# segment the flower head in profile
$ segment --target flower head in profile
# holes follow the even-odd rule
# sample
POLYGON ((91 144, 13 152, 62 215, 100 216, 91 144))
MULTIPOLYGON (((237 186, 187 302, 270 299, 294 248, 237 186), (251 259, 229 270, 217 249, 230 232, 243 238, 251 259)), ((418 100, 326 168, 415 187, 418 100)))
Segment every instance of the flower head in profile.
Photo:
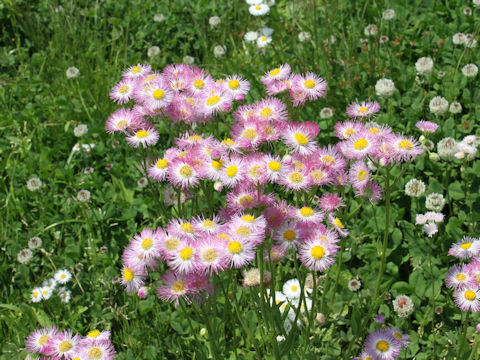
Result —
POLYGON ((348 115, 353 118, 365 118, 370 117, 376 114, 380 109, 380 105, 376 102, 363 102, 359 104, 358 103, 354 103, 349 106, 346 111, 347 115, 348 115))

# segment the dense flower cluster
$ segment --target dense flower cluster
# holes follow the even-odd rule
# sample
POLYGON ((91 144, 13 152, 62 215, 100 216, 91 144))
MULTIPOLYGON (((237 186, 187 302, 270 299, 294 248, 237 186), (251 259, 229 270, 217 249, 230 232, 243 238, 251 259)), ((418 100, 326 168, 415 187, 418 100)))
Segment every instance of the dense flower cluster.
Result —
POLYGON ((60 270, 55 273, 53 278, 48 279, 43 282, 41 287, 36 287, 32 290, 31 297, 31 301, 35 303, 39 302, 43 300, 47 300, 51 297, 56 289, 59 297, 60 297, 61 301, 66 303, 70 301, 71 295, 71 291, 65 287, 60 287, 57 289, 57 284, 63 285, 69 282, 72 277, 71 273, 67 270, 60 270))
POLYGON ((41 359, 50 359, 54 360, 69 359, 94 360, 110 360, 114 359, 116 353, 110 339, 110 331, 91 330, 85 337, 75 333, 71 330, 62 331, 53 326, 36 329, 27 337, 25 343, 29 354, 26 359, 29 360, 40 359, 35 354, 42 355, 41 359))

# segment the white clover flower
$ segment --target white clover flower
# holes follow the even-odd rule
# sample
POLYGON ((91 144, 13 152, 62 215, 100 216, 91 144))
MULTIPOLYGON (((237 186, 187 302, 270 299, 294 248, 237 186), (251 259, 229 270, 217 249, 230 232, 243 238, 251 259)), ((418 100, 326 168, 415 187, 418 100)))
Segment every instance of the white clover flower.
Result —
POLYGON ((183 57, 183 63, 184 63, 188 65, 192 65, 194 62, 194 58, 191 56, 187 55, 183 57))
POLYGON ((469 77, 475 77, 478 73, 478 67, 474 64, 467 64, 462 68, 462 72, 464 76, 469 77))
POLYGON ((361 281, 357 279, 351 279, 348 283, 348 289, 353 292, 354 292, 358 291, 361 287, 361 281))
POLYGON ((412 197, 419 197, 425 193, 426 187, 424 182, 420 180, 415 179, 411 179, 406 183, 405 188, 405 192, 407 196, 412 197))
POLYGON ((410 297, 409 297, 405 295, 399 295, 393 300, 393 304, 394 310, 398 315, 400 317, 407 317, 412 313, 414 309, 414 305, 410 297))
POLYGON ((248 31, 244 36, 244 40, 249 43, 252 43, 256 41, 258 37, 258 33, 255 31, 248 31))
POLYGON ((33 178, 31 178, 28 180, 26 185, 28 190, 33 191, 31 192, 36 191, 41 188, 43 183, 42 182, 39 178, 35 177, 33 178))
POLYGON ((466 37, 465 46, 469 48, 475 48, 477 45, 477 40, 474 39, 474 35, 472 34, 466 34, 465 37, 466 37))
POLYGON ((78 124, 74 129, 74 134, 76 137, 80 137, 88 133, 88 126, 85 124, 78 124))
POLYGON ((157 14, 155 14, 153 20, 156 22, 163 22, 165 20, 165 16, 161 13, 157 14))
POLYGON ((453 159, 454 155, 458 150, 458 146, 456 140, 450 137, 447 137, 438 142, 437 146, 438 156, 443 159, 448 160, 449 160, 453 159))
POLYGON ((325 107, 321 109, 320 113, 320 117, 323 119, 331 118, 333 115, 333 110, 329 107, 325 107))
POLYGON ((32 250, 39 248, 42 246, 42 241, 40 237, 35 237, 37 236, 30 238, 28 242, 28 247, 32 250))
POLYGON ((81 202, 88 202, 90 199, 90 192, 87 190, 83 190, 83 189, 79 191, 77 195, 77 200, 81 202))
POLYGON ((383 78, 378 80, 375 86, 375 91, 377 95, 383 98, 389 97, 389 96, 393 95, 395 88, 394 82, 389 79, 383 78))
POLYGON ((480 6, 480 0, 473 0, 473 6, 476 7, 480 6))
POLYGON ((220 58, 224 56, 226 52, 226 47, 221 45, 216 45, 214 49, 214 55, 216 58, 220 58))
POLYGON ((466 38, 465 34, 461 33, 457 33, 453 35, 452 40, 453 44, 457 45, 461 45, 465 44, 467 39, 466 38))
POLYGON ((389 41, 389 37, 385 35, 381 35, 379 39, 380 43, 385 43, 389 41))
POLYGON ((367 36, 375 36, 378 32, 378 27, 374 24, 370 24, 366 26, 364 30, 364 34, 367 36))
POLYGON ((465 15, 470 16, 472 15, 472 9, 467 7, 468 8, 465 8, 463 12, 464 12, 465 15))
POLYGON ((308 32, 303 32, 303 31, 298 34, 298 38, 300 42, 306 42, 310 40, 311 38, 311 34, 308 32))
POLYGON ((70 79, 78 77, 80 74, 80 72, 78 68, 74 67, 69 67, 66 71, 66 75, 67 79, 70 79))
POLYGON ((458 102, 455 101, 451 103, 449 108, 449 112, 453 114, 458 114, 462 112, 462 105, 458 102))
POLYGON ((429 108, 432 113, 438 116, 438 115, 442 115, 446 113, 448 109, 448 102, 445 98, 440 96, 433 97, 429 104, 429 108))
POLYGON ((433 70, 434 64, 433 60, 429 57, 423 57, 418 59, 415 65, 417 73, 421 75, 427 75, 431 74, 433 70))
POLYGON ((157 46, 152 46, 148 48, 147 52, 147 56, 150 58, 152 58, 158 56, 160 53, 160 48, 157 46))
POLYGON ((437 212, 441 212, 445 204, 445 200, 442 194, 436 193, 432 193, 426 197, 426 200, 425 205, 428 210, 437 211, 437 212))
POLYGON ((445 72, 443 71, 438 71, 437 74, 438 78, 443 78, 445 76, 445 72))
POLYGON ((17 255, 17 260, 22 264, 26 264, 32 260, 33 254, 31 250, 29 249, 22 249, 17 255))
POLYGON ((143 188, 147 186, 148 185, 148 181, 146 177, 142 177, 137 181, 137 185, 141 188, 143 188))
POLYGON ((221 21, 220 17, 216 16, 213 16, 209 18, 209 23, 212 28, 217 27, 219 25, 221 21))
POLYGON ((393 9, 386 9, 382 14, 382 18, 385 20, 391 20, 395 18, 396 14, 395 10, 393 9))

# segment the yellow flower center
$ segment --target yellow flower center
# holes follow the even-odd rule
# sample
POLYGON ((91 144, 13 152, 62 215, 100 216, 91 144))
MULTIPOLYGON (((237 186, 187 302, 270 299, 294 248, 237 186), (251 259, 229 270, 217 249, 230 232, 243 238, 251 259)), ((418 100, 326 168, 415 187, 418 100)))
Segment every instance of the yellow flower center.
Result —
POLYGON ((58 348, 59 351, 62 352, 66 352, 70 350, 73 346, 73 345, 70 341, 66 340, 63 340, 63 341, 59 343, 58 348))
POLYGON ((135 66, 131 69, 131 73, 136 74, 140 73, 142 70, 143 69, 139 66, 135 66))
POLYGON ((212 166, 215 170, 219 170, 223 167, 220 159, 219 161, 214 160, 211 164, 212 166))
POLYGON ((364 106, 363 106, 359 108, 358 111, 360 114, 364 114, 368 112, 368 108, 364 106))
POLYGON ((323 171, 319 170, 315 170, 309 173, 315 182, 320 182, 325 177, 325 173, 323 171))
POLYGON ((283 233, 283 238, 284 240, 289 242, 293 241, 296 237, 296 232, 294 230, 288 229, 283 233))
POLYGON ((251 128, 244 130, 242 134, 242 137, 246 138, 250 140, 251 140, 255 139, 258 135, 256 130, 251 128))
POLYGON ((460 273, 456 275, 456 280, 459 281, 465 281, 466 279, 466 275, 462 273, 460 273))
POLYGON ((62 279, 64 279, 68 276, 67 275, 63 273, 63 274, 60 275, 61 280, 62 279))
POLYGON ((298 184, 302 182, 304 177, 303 176, 300 172, 291 172, 288 177, 289 181, 293 183, 298 184))
POLYGON ((103 355, 103 351, 100 348, 95 346, 96 347, 91 347, 87 352, 87 353, 90 358, 91 359, 96 360, 101 359, 103 355))
POLYGON ((205 262, 211 262, 215 261, 218 257, 218 252, 214 249, 208 249, 203 252, 202 257, 205 262))
POLYGON ((388 342, 384 340, 379 340, 376 345, 376 349, 380 351, 381 352, 387 352, 389 350, 390 346, 388 342))
POLYGON ((142 241, 141 245, 144 250, 148 250, 153 246, 153 242, 152 238, 146 238, 142 241))
POLYGON ((268 167, 270 170, 276 172, 280 170, 282 166, 280 162, 275 161, 271 161, 270 163, 269 161, 268 167))
POLYGON ((398 332, 394 332, 394 336, 398 339, 402 339, 402 334, 398 332))
POLYGON ((466 242, 460 245, 460 247, 464 250, 468 250, 471 246, 472 245, 471 242, 466 242))
POLYGON ((325 254, 325 248, 319 245, 317 245, 311 248, 311 256, 316 260, 322 259, 323 258, 325 254))
POLYGON ((164 96, 164 91, 160 89, 156 89, 153 93, 152 95, 154 99, 159 100, 163 98, 164 96))
POLYGON ((143 80, 144 83, 148 82, 157 78, 157 75, 153 74, 151 75, 150 75, 143 80))
POLYGON ((361 170, 359 171, 357 176, 358 180, 363 181, 365 178, 367 174, 367 172, 363 170, 361 170))
POLYGON ((202 80, 204 79, 197 79, 193 81, 193 86, 197 89, 203 89, 205 84, 206 83, 202 80))
POLYGON ((185 261, 191 259, 193 255, 193 248, 189 247, 184 247, 180 252, 180 258, 185 261))
POLYGON ((334 220, 334 223, 341 229, 345 228, 344 227, 344 226, 340 220, 340 219, 336 217, 334 220))
POLYGON ((125 95, 130 89, 131 88, 127 85, 125 85, 121 86, 118 90, 118 91, 121 95, 125 95))
POLYGON ((180 175, 184 178, 190 178, 193 174, 193 169, 190 165, 184 164, 179 170, 180 175))
POLYGON ((186 102, 192 105, 195 105, 196 104, 196 100, 194 98, 188 97, 185 99, 186 102))
POLYGON ((263 108, 260 112, 260 116, 266 118, 272 116, 273 112, 271 108, 267 107, 263 108))
POLYGON ((476 299, 476 295, 475 291, 469 290, 467 290, 464 295, 465 299, 470 300, 468 301, 472 301, 476 299))
POLYGON ((235 232, 239 235, 245 237, 250 235, 251 233, 250 229, 244 226, 241 226, 237 228, 235 232))
POLYGON ((295 133, 294 136, 295 140, 301 145, 303 146, 307 144, 308 142, 308 138, 304 135, 300 133, 295 133))
POLYGON ((300 210, 300 214, 304 217, 309 217, 315 214, 312 208, 310 207, 302 207, 300 210))
POLYGON ((222 233, 220 234, 216 237, 220 240, 228 241, 229 240, 229 236, 225 233, 222 233))
POLYGON ((170 237, 165 240, 165 247, 168 251, 172 251, 176 249, 179 246, 180 242, 177 238, 170 237))
POLYGON ((38 343, 40 345, 45 345, 50 338, 50 335, 45 334, 43 335, 39 338, 38 343))
POLYGON ((187 222, 180 224, 180 229, 185 232, 192 233, 193 233, 194 229, 192 224, 188 222, 187 222))
POLYGON ((119 121, 118 121, 116 125, 116 128, 119 129, 124 129, 127 125, 128 127, 128 121, 124 119, 119 121))
POLYGON ((212 220, 208 219, 206 219, 203 223, 203 227, 207 229, 210 229, 214 227, 215 225, 215 224, 212 220))
POLYGON ((238 203, 242 206, 244 207, 247 206, 253 202, 253 197, 249 195, 243 195, 238 199, 238 203))
POLYGON ((413 143, 408 140, 402 140, 398 143, 398 147, 403 150, 412 150, 413 148, 413 143))
POLYGON ((296 292, 298 289, 299 288, 295 285, 292 285, 290 289, 292 292, 296 292))
POLYGON ((356 140, 353 145, 356 150, 361 150, 365 149, 368 145, 369 144, 367 140, 365 138, 361 138, 357 140, 356 140))
POLYGON ((229 251, 233 254, 237 254, 241 252, 243 248, 241 243, 237 241, 230 241, 227 246, 229 251))
POLYGON ((94 330, 93 330, 89 332, 88 331, 87 337, 91 338, 95 338, 99 336, 100 335, 100 331, 96 329, 94 330))
POLYGON ((321 161, 325 163, 330 164, 334 162, 334 158, 332 156, 328 155, 323 155, 321 159, 321 161))
POLYGON ((315 81, 309 79, 304 82, 304 86, 308 89, 312 89, 314 88, 316 84, 315 85, 315 81))
POLYGON ((380 132, 380 129, 373 127, 369 129, 369 132, 373 134, 376 134, 380 132))
POLYGON ((260 165, 254 165, 249 169, 249 173, 250 177, 255 179, 259 177, 260 175, 260 171, 262 168, 262 166, 260 165))
POLYGON ((345 130, 344 135, 347 137, 349 137, 355 134, 356 131, 352 128, 349 128, 345 130))
POLYGON ((212 106, 218 103, 221 99, 219 96, 215 95, 216 96, 213 96, 207 99, 206 103, 208 106, 212 106))
POLYGON ((229 138, 226 139, 221 142, 222 146, 223 145, 231 147, 235 145, 235 141, 229 138))
POLYGON ((261 6, 260 5, 256 5, 255 8, 257 10, 261 10, 261 6))
POLYGON ((134 274, 132 270, 129 268, 125 268, 124 272, 123 273, 123 277, 126 282, 130 282, 134 278, 134 274))
POLYGON ((228 81, 228 85, 230 89, 234 89, 234 90, 239 88, 240 84, 238 80, 235 79, 228 81))
POLYGON ((137 138, 146 138, 144 137, 148 136, 148 131, 146 130, 141 130, 137 132, 136 135, 137 138))
POLYGON ((274 76, 278 75, 281 71, 280 68, 276 68, 272 70, 269 73, 270 76, 274 76))
POLYGON ((167 159, 163 158, 163 159, 158 160, 156 164, 157 168, 161 169, 165 169, 168 165, 168 163, 167 159))
POLYGON ((39 296, 39 292, 38 291, 34 291, 33 293, 33 297, 36 298, 39 296))
POLYGON ((254 216, 250 214, 247 214, 243 216, 242 215, 241 219, 246 222, 253 223, 255 221, 255 217, 254 216))
POLYGON ((227 176, 231 178, 235 176, 237 173, 238 169, 236 165, 232 165, 228 167, 226 171, 227 176))
POLYGON ((267 135, 271 135, 274 131, 274 129, 270 126, 266 126, 265 128, 265 132, 267 135))
POLYGON ((48 290, 44 290, 41 292, 45 295, 49 294, 48 293, 48 290))
POLYGON ((267 41, 268 38, 265 36, 264 36, 260 39, 263 41, 267 41))
POLYGON ((183 281, 177 281, 173 283, 171 287, 172 292, 176 293, 177 294, 183 293, 185 288, 185 282, 183 281))

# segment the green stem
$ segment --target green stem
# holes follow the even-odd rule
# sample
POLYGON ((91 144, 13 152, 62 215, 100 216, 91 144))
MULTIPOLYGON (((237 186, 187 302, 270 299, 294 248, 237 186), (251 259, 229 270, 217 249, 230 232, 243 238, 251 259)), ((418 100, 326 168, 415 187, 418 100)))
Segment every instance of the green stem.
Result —
POLYGON ((430 273, 432 284, 432 296, 431 294, 432 302, 432 315, 431 326, 431 330, 433 334, 433 355, 435 356, 436 352, 435 351, 435 341, 436 343, 435 328, 435 279, 433 274, 432 257, 433 238, 430 243, 429 250, 429 263, 430 273))
POLYGON ((197 333, 193 327, 193 325, 189 316, 188 315, 188 314, 182 299, 179 299, 179 303, 181 308, 182 308, 182 313, 183 311, 185 317, 186 317, 189 324, 190 330, 193 335, 198 347, 198 349, 202 354, 204 358, 206 358, 205 354, 204 354, 202 345, 197 336, 197 333))

